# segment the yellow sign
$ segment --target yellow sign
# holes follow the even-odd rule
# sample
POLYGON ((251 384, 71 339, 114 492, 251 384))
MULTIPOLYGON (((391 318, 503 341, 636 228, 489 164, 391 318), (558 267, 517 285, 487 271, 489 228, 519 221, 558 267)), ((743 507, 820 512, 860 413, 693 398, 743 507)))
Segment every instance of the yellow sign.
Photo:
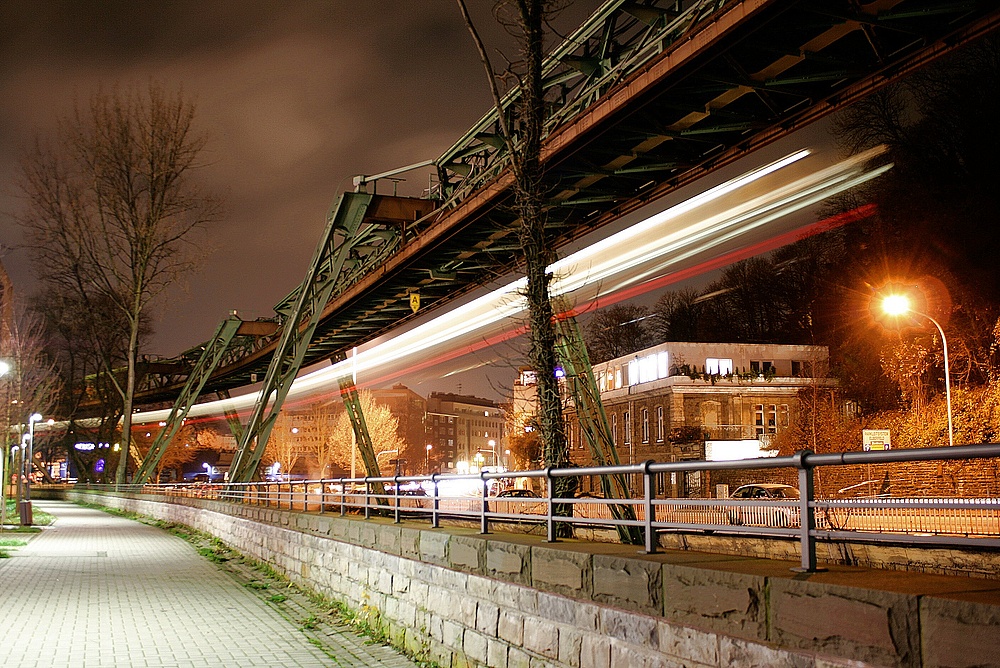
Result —
POLYGON ((865 429, 863 432, 863 451, 882 451, 891 449, 891 438, 889 429, 865 429))
POLYGON ((417 312, 420 306, 420 293, 415 291, 410 293, 409 297, 411 310, 415 313, 417 312))

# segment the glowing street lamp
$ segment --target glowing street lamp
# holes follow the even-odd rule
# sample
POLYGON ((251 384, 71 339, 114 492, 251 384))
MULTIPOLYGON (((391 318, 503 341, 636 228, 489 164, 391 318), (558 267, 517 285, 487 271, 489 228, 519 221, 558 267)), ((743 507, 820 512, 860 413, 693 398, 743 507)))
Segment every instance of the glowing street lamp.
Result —
POLYGON ((432 444, 427 444, 425 447, 425 473, 429 473, 429 454, 433 447, 432 444))
POLYGON ((953 445, 953 429, 950 384, 949 361, 947 341, 942 327, 934 318, 927 314, 912 309, 909 298, 904 295, 889 295, 882 300, 882 308, 885 313, 891 316, 899 316, 907 314, 911 314, 924 317, 931 321, 939 331, 942 342, 944 362, 949 440, 949 446, 953 445))

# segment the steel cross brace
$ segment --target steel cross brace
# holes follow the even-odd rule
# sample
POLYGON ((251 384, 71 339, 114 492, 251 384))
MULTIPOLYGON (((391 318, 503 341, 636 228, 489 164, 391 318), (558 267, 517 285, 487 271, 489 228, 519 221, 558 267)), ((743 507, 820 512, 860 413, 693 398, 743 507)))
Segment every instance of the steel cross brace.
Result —
MULTIPOLYGON (((355 435, 357 446, 362 458, 368 477, 381 477, 373 442, 369 432, 360 401, 358 392, 352 377, 343 376, 338 379, 341 390, 341 395, 355 435)), ((371 490, 374 494, 381 495, 385 494, 384 484, 380 482, 375 484, 375 489, 371 490)))
POLYGON ((331 213, 327 227, 321 239, 305 277, 284 322, 279 342, 266 374, 258 399, 241 439, 232 465, 230 480, 234 482, 249 482, 255 478, 273 425, 304 359, 324 309, 332 296, 345 289, 360 276, 381 264, 402 242, 402 235, 390 227, 365 222, 365 215, 374 196, 366 193, 343 193, 331 213))
POLYGON ((205 384, 218 365, 242 323, 238 318, 227 318, 218 327, 211 341, 205 348, 195 366, 190 373, 184 386, 177 398, 166 421, 166 425, 157 436, 136 472, 133 482, 140 484, 147 482, 159 464, 169 444, 181 427, 185 418, 196 401, 205 384))
MULTIPOLYGON (((559 316, 557 324, 560 335, 556 346, 574 402, 581 431, 589 447, 596 466, 616 466, 620 464, 598 388, 595 380, 581 329, 573 315, 559 316)), ((630 499, 624 475, 620 474, 601 475, 601 487, 606 499, 630 499)), ((616 526, 623 544, 643 545, 643 536, 638 526, 616 526)), ((637 521, 632 505, 608 504, 616 520, 637 521)))

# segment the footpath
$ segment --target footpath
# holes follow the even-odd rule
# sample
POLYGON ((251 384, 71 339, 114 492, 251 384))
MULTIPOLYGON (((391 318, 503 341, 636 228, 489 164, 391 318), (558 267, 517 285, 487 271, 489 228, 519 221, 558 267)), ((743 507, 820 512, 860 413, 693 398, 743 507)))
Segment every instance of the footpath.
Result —
POLYGON ((60 501, 37 501, 35 507, 56 516, 57 521, 22 547, 10 549, 11 558, 0 560, 0 609, 3 613, 0 635, 0 654, 4 668, 37 668, 134 666, 141 667, 259 667, 289 668, 321 666, 415 668, 415 663, 388 647, 372 643, 343 626, 332 633, 315 633, 313 624, 289 618, 288 614, 199 554, 190 543, 159 528, 60 501))

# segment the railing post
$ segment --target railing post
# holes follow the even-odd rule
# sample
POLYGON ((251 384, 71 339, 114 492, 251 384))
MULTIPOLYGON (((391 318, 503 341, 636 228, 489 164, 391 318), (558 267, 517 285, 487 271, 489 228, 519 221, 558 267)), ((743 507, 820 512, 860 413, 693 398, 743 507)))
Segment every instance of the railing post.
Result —
POLYGON ((481 527, 480 534, 489 534, 489 521, 487 516, 488 510, 488 504, 487 500, 488 490, 488 485, 485 477, 485 473, 481 471, 480 476, 482 488, 481 507, 481 527))
POLYGON ((798 452, 793 456, 798 470, 799 488, 800 542, 801 566, 792 570, 798 572, 815 572, 822 569, 817 569, 816 550, 816 540, 814 534, 815 523, 813 502, 814 498, 814 476, 813 469, 808 460, 813 451, 807 449, 798 452))
POLYGON ((644 527, 645 537, 645 554, 653 554, 657 552, 658 544, 658 537, 653 527, 654 515, 652 477, 650 471, 650 466, 654 463, 653 460, 648 460, 643 463, 644 508, 645 510, 644 527))
POLYGON ((370 519, 371 515, 370 500, 370 492, 369 477, 366 476, 364 479, 365 490, 364 495, 364 516, 366 520, 370 519))
POLYGON ((544 470, 546 479, 547 489, 547 536, 546 541, 551 543, 558 542, 556 535, 554 515, 554 502, 553 498, 554 490, 554 486, 553 477, 551 473, 552 467, 550 466, 544 470))
POLYGON ((400 505, 399 482, 399 475, 393 477, 394 483, 394 523, 400 523, 400 505))
POLYGON ((431 527, 436 529, 440 527, 439 520, 440 499, 439 494, 438 479, 439 473, 434 473, 431 477, 433 488, 433 495, 431 521, 431 527))
POLYGON ((340 479, 341 491, 340 514, 342 518, 346 512, 346 484, 343 478, 340 479))

